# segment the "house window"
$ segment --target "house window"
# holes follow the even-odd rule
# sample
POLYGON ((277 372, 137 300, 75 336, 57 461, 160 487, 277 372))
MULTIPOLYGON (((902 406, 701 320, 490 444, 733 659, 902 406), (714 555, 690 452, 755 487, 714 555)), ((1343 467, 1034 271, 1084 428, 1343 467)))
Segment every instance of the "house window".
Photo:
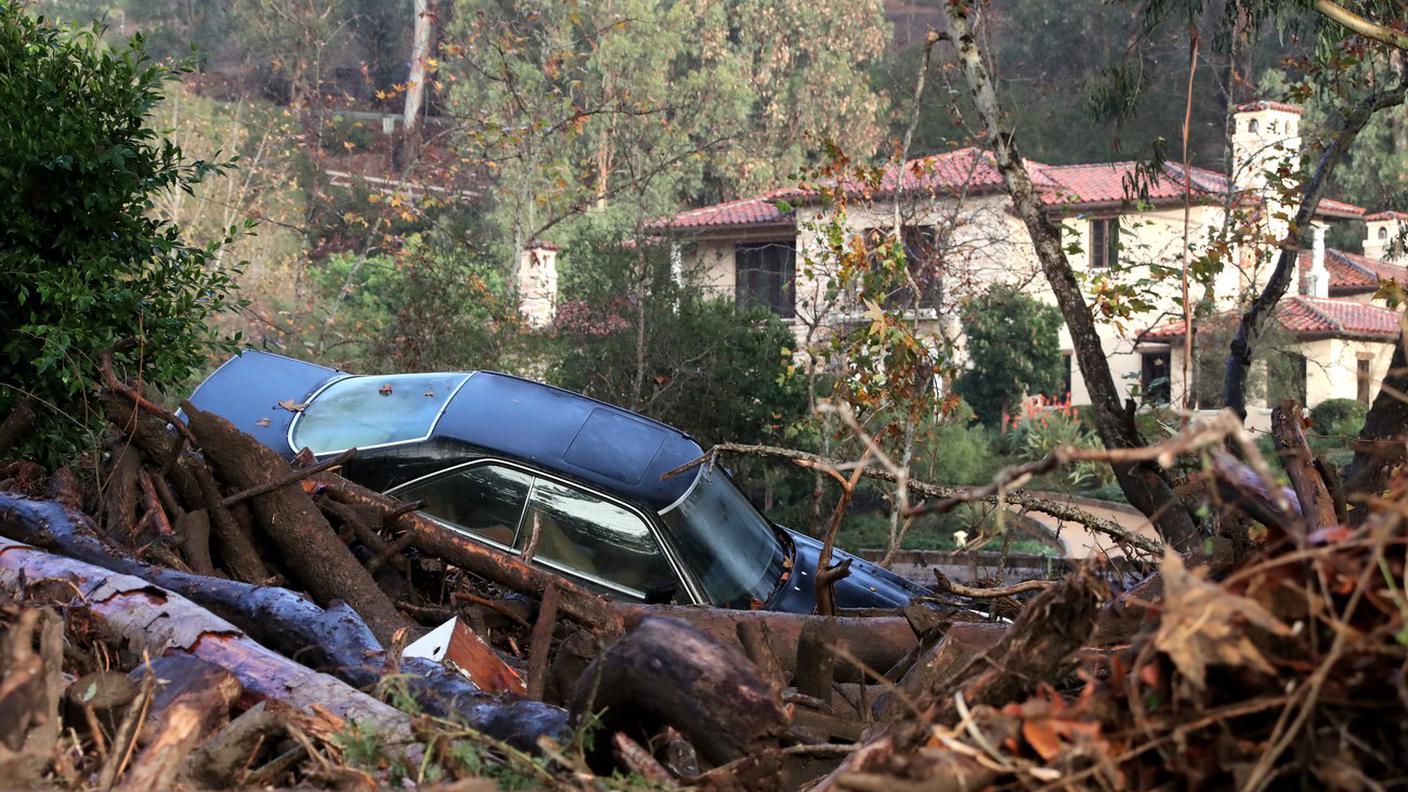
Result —
POLYGON ((1118 265, 1119 235, 1119 217, 1091 219, 1090 223, 1090 248, 1089 255, 1091 268, 1109 268, 1118 265))
POLYGON ((1258 132, 1258 122, 1255 118, 1248 121, 1248 132, 1253 134, 1258 132))
POLYGON ((1361 357, 1357 359, 1357 368, 1356 372, 1357 380, 1357 400, 1366 405, 1370 404, 1371 374, 1371 359, 1367 357, 1361 357))
POLYGON ((795 264, 796 252, 795 241, 737 245, 735 249, 735 281, 736 301, 741 307, 764 306, 783 318, 795 317, 795 264))
POLYGON ((1168 404, 1170 399, 1170 381, 1171 353, 1166 350, 1163 351, 1141 353, 1141 374, 1140 383, 1145 403, 1160 404, 1168 404))
POLYGON ((1073 388, 1073 354, 1070 352, 1063 352, 1063 395, 1065 399, 1070 400, 1073 388))
MULTIPOLYGON (((942 280, 937 235, 933 226, 901 226, 901 239, 910 276, 919 290, 918 308, 933 309, 940 306, 942 298, 942 280)), ((906 309, 915 305, 913 291, 907 283, 899 284, 886 284, 886 291, 879 303, 888 308, 906 309)), ((863 233, 863 238, 873 262, 878 261, 891 241, 893 227, 885 228, 868 228, 863 233)))
POLYGON ((1377 232, 1378 240, 1387 240, 1388 236, 1388 231, 1387 227, 1380 227, 1377 232))

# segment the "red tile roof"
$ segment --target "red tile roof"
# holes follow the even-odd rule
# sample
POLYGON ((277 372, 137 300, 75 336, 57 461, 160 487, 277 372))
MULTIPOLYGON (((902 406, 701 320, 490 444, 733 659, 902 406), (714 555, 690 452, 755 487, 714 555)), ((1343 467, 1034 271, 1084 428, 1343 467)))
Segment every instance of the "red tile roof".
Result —
MULTIPOLYGON (((1325 266, 1330 275, 1329 289, 1332 295, 1356 294, 1376 291, 1381 280, 1392 280, 1408 287, 1408 268, 1358 254, 1328 248, 1325 253, 1325 266)), ((1299 256, 1299 265, 1302 275, 1310 269, 1311 251, 1302 251, 1299 256)))
MULTIPOLYGON (((1122 205, 1135 180, 1135 162, 1095 163, 1055 166, 1027 160, 1028 170, 1044 204, 1054 209, 1077 211, 1122 205)), ((901 171, 889 165, 881 175, 878 193, 909 192, 931 193, 990 192, 1001 189, 1003 181, 990 152, 973 146, 909 161, 901 171)), ((760 195, 679 213, 674 218, 661 221, 659 227, 695 230, 788 223, 793 217, 777 208, 780 201, 799 203, 816 200, 816 190, 791 186, 760 195)), ((1156 205, 1182 201, 1185 179, 1181 165, 1166 163, 1160 176, 1147 185, 1147 198, 1156 205)), ((1187 173, 1195 202, 1225 197, 1233 188, 1225 174, 1193 166, 1187 173)), ((1367 210, 1350 204, 1326 199, 1321 202, 1319 215, 1330 217, 1360 217, 1367 210)), ((848 190, 865 191, 866 187, 858 182, 846 185, 848 190)))
POLYGON ((1398 220, 1408 220, 1408 213, 1391 210, 1386 211, 1382 211, 1367 215, 1363 219, 1367 221, 1398 220))
POLYGON ((791 224, 793 213, 782 211, 778 204, 783 196, 795 192, 791 187, 750 198, 736 200, 683 212, 660 224, 665 227, 694 230, 738 226, 754 226, 774 224, 791 224))
MULTIPOLYGON (((1284 298, 1277 307, 1275 318, 1279 325, 1302 340, 1321 338, 1352 338, 1390 342, 1396 339, 1400 331, 1400 314, 1396 311, 1345 299, 1311 297, 1297 295, 1284 298)), ((1183 337, 1183 323, 1179 321, 1156 326, 1144 332, 1139 339, 1145 341, 1168 341, 1183 337)), ((1209 320, 1216 325, 1229 324, 1235 320, 1235 313, 1225 312, 1209 320)))
POLYGON ((1303 107, 1296 105, 1287 103, 1262 100, 1264 101, 1255 101, 1238 105, 1236 109, 1240 112, 1251 112, 1269 109, 1292 113, 1299 115, 1303 113, 1303 107))

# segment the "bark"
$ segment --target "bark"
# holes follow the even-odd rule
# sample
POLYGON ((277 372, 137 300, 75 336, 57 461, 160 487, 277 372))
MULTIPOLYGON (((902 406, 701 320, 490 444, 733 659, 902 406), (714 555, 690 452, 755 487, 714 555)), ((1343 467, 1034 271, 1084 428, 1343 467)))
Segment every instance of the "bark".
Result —
MULTIPOLYGON (((369 688, 378 682, 387 659, 383 647, 358 614, 342 602, 325 609, 293 591, 186 573, 153 566, 117 554, 91 534, 91 521, 83 514, 66 510, 58 504, 0 493, 0 532, 13 539, 54 551, 93 565, 141 579, 186 598, 245 631, 253 639, 287 657, 297 657, 302 665, 327 673, 357 688, 369 688)), ((485 694, 462 676, 430 661, 404 660, 409 693, 428 714, 457 717, 477 729, 525 750, 536 750, 538 735, 560 736, 566 722, 566 713, 557 707, 485 694)))
POLYGON ((544 593, 531 634, 527 686, 527 697, 536 700, 542 700, 546 687, 546 677, 550 647, 557 620, 558 600, 558 587, 554 584, 550 584, 544 593))
POLYGON ((100 626, 126 641, 132 650, 158 656, 170 653, 190 655, 223 667, 235 674, 248 693, 255 698, 281 701, 297 709, 320 707, 343 719, 361 722, 389 733, 407 733, 409 717, 330 676, 313 671, 262 646, 231 624, 183 597, 164 591, 139 578, 124 575, 81 561, 64 558, 6 539, 0 539, 0 589, 18 597, 32 583, 48 579, 64 579, 74 585, 65 587, 72 597, 62 605, 87 609, 100 626))
POLYGON ((1315 465, 1315 458, 1309 447, 1304 431, 1304 417, 1300 406, 1293 401, 1287 400, 1272 411, 1272 433, 1276 450, 1297 497, 1306 534, 1338 525, 1334 501, 1315 465))
POLYGON ((142 469, 138 450, 128 443, 122 442, 113 453, 103 491, 102 517, 105 534, 121 542, 133 541, 139 495, 139 477, 142 469))
POLYGON ((797 648, 803 628, 810 623, 825 622, 833 625, 835 640, 832 646, 840 661, 835 668, 837 681, 859 681, 863 675, 856 671, 855 661, 869 669, 866 676, 879 677, 918 645, 917 639, 904 616, 828 617, 777 612, 732 610, 675 606, 626 605, 621 607, 629 627, 649 616, 660 616, 684 620, 720 642, 740 646, 737 634, 741 624, 752 622, 766 623, 779 666, 784 672, 793 673, 798 668, 797 648))
MULTIPOLYGON (((398 517, 395 528, 414 533, 413 545, 422 552, 523 594, 541 598, 549 583, 559 587, 561 611, 574 620, 596 631, 619 635, 619 617, 608 601, 577 586, 557 575, 524 563, 517 558, 466 538, 442 526, 423 514, 412 512, 398 517)), ((312 479, 323 487, 329 496, 345 504, 375 506, 386 514, 401 506, 399 501, 352 483, 334 474, 322 473, 312 479)))
POLYGON ((137 757, 123 779, 123 783, 116 788, 120 792, 145 792, 149 790, 162 790, 171 788, 188 755, 197 745, 200 735, 203 714, 196 704, 186 701, 175 704, 166 714, 160 727, 149 743, 137 757))
MULTIPOLYGON (((264 531, 281 552, 285 565, 321 604, 342 600, 358 612, 381 641, 388 642, 396 630, 409 626, 369 573, 338 538, 325 517, 299 485, 292 485, 253 497, 250 501, 264 531)), ((200 410, 186 401, 182 407, 204 452, 225 481, 246 490, 290 474, 290 467, 277 453, 254 440, 222 418, 200 410)))
POLYGON ((719 642, 684 621, 655 617, 644 619, 589 666, 577 686, 570 711, 577 722, 598 712, 605 731, 650 736, 667 724, 681 731, 705 760, 717 766, 775 745, 786 729, 787 717, 779 696, 738 649, 719 642))
POLYGON ((400 149, 400 165, 407 166, 414 162, 419 146, 421 113, 424 101, 426 79, 436 12, 434 0, 413 0, 413 37, 409 77, 407 83, 403 115, 403 131, 400 149))
POLYGON ((50 609, 27 608, 21 612, 6 632, 0 633, 0 769, 7 783, 24 786, 38 781, 57 749, 61 726, 59 706, 63 688, 63 620, 50 609))
MULTIPOLYGON (((1080 370, 1089 392, 1100 437, 1107 449, 1135 448, 1144 446, 1129 411, 1123 409, 1093 318, 1063 248, 1059 229, 1047 216, 1017 148, 1013 132, 1006 126, 990 75, 968 23, 969 6, 962 3, 948 3, 946 17, 949 33, 962 63, 973 100, 986 128, 988 142, 1016 211, 1025 224, 1044 273, 1070 333, 1080 370)), ((1151 518, 1165 541, 1182 552, 1195 547, 1200 533, 1188 510, 1178 501, 1165 471, 1153 462, 1112 463, 1117 480, 1129 502, 1151 518)))
POLYGON ((175 461, 166 468, 166 474, 190 510, 205 508, 209 516, 211 533, 215 540, 213 555, 218 556, 223 567, 235 578, 249 582, 262 582, 271 576, 260 558, 251 533, 242 526, 222 503, 223 497, 208 466, 187 449, 167 428, 161 419, 149 413, 135 409, 130 401, 112 393, 105 393, 102 398, 104 409, 111 421, 130 436, 135 444, 152 459, 175 461))
POLYGON ((888 689, 876 700, 873 710, 876 719, 891 721, 915 715, 913 708, 925 691, 944 687, 977 656, 991 649, 1004 637, 1008 629, 1005 624, 954 624, 929 650, 917 658, 893 688, 888 689))
POLYGON ((1266 285, 1241 317, 1237 332, 1230 345, 1226 368, 1224 402, 1245 419, 1246 413, 1246 384, 1256 346, 1272 317, 1274 309, 1291 284, 1299 254, 1309 243, 1313 219, 1335 168, 1351 146, 1359 133, 1377 111, 1401 105, 1404 101, 1405 83, 1393 88, 1375 92, 1337 118, 1330 139, 1324 148, 1311 179, 1304 185, 1300 206, 1291 222, 1289 237, 1282 242, 1276 266, 1266 285))
POLYGON ((151 741, 161 730, 170 713, 182 705, 192 707, 199 715, 196 727, 197 737, 203 740, 229 723, 230 709, 239 701, 244 689, 233 673, 221 667, 188 655, 175 654, 156 658, 132 671, 128 678, 134 683, 139 682, 149 666, 155 675, 156 683, 148 713, 143 726, 144 741, 151 741))
MULTIPOLYGON (((1405 460, 1405 436, 1408 432, 1408 360, 1405 356, 1405 345, 1401 334, 1395 345, 1388 372, 1384 378, 1380 390, 1367 414, 1365 424, 1359 436, 1354 456, 1345 473, 1346 498, 1353 502, 1356 495, 1378 496, 1386 490, 1390 473, 1405 460)), ((1357 508, 1350 512, 1351 520, 1356 524, 1362 523, 1369 513, 1366 508, 1357 508)))

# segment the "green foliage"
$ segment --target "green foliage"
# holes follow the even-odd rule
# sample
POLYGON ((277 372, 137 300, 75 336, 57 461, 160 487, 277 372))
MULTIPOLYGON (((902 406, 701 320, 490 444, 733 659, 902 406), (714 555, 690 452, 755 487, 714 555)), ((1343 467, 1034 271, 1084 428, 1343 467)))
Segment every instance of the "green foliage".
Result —
POLYGON ((973 411, 962 401, 951 408, 948 415, 931 417, 920 426, 917 433, 919 439, 914 452, 913 475, 933 483, 957 485, 972 485, 990 480, 993 469, 994 457, 990 431, 976 421, 973 411))
MULTIPOLYGON (((1025 461, 1035 461, 1048 457, 1056 448, 1065 447, 1093 450, 1102 447, 1096 433, 1086 426, 1079 411, 1068 403, 1047 404, 1043 399, 1035 398, 1024 403, 1022 412, 1014 417, 1004 439, 1010 451, 1025 461)), ((1104 462, 1080 461, 1065 466, 1062 471, 1068 482, 1077 488, 1094 488, 1113 480, 1113 470, 1104 462)))
POLYGON ((1342 440, 1346 444, 1352 443, 1362 430, 1367 416, 1368 406, 1354 399, 1337 398, 1323 401, 1310 410, 1312 427, 1315 434, 1342 440))
POLYGON ((1039 302, 1011 286, 996 285, 963 307, 962 317, 970 364, 956 384, 956 390, 973 408, 981 421, 990 426, 998 426, 1004 413, 1011 413, 1026 393, 1054 394, 1062 387, 1065 364, 1057 341, 1062 319, 1055 308, 1039 302))
POLYGON ((791 333, 783 322, 765 309, 740 309, 729 300, 705 300, 687 272, 679 279, 672 273, 668 247, 650 244, 624 245, 604 231, 583 236, 564 253, 567 264, 556 324, 560 355, 548 378, 556 384, 640 412, 687 431, 706 444, 728 440, 755 441, 768 439, 801 415, 804 405, 800 383, 791 373, 791 333))
POLYGON ((51 459, 71 453, 94 417, 86 398, 97 382, 97 354, 128 336, 138 341, 119 361, 157 390, 182 384, 203 362, 219 341, 208 322, 232 300, 231 272, 216 265, 216 254, 238 229, 203 247, 187 244, 178 226, 152 215, 152 203, 169 191, 188 191, 205 176, 226 167, 206 161, 185 162, 181 149, 149 125, 171 71, 151 63, 140 36, 113 50, 100 44, 99 31, 54 27, 8 4, 0 6, 0 126, 1 216, 5 217, 0 270, 14 286, 0 295, 0 385, 0 415, 26 393, 40 403, 44 430, 30 437, 29 452, 41 450, 51 459))
POLYGON ((515 369, 519 344, 523 339, 515 305, 505 298, 501 271, 467 248, 445 245, 434 238, 413 234, 396 253, 377 256, 333 255, 309 272, 323 295, 331 337, 321 357, 331 357, 354 368, 372 371, 410 371, 470 369, 515 369))

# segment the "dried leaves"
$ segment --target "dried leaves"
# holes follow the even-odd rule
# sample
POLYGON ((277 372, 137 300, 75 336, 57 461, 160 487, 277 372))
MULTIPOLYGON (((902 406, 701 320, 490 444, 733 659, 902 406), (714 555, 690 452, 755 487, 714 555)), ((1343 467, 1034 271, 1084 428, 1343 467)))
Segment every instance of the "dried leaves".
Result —
POLYGON ((1206 687, 1206 668, 1211 665, 1249 666, 1268 673, 1275 672, 1249 637, 1246 627, 1250 625, 1280 636, 1289 636, 1291 631, 1258 603, 1248 598, 1230 593, 1204 579, 1194 571, 1189 571, 1176 553, 1169 552, 1160 566, 1165 588, 1165 604, 1155 641, 1156 648, 1168 656, 1181 674, 1200 690, 1206 687))

